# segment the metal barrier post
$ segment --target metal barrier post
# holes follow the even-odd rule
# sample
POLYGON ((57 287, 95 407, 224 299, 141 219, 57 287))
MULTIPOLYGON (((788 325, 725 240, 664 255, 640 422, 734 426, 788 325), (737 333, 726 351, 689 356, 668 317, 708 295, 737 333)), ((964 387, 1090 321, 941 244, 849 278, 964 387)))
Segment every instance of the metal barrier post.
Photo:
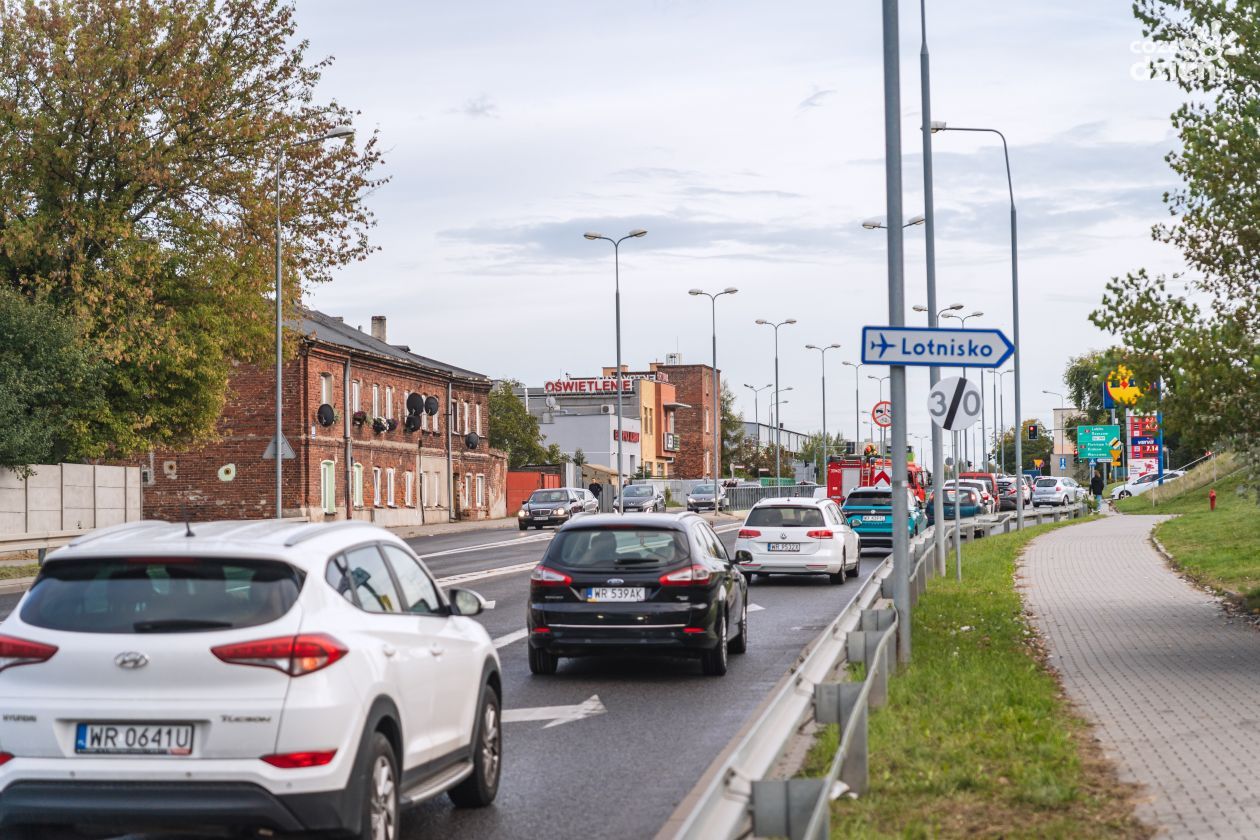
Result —
POLYGON ((787 837, 791 840, 825 840, 829 833, 829 820, 825 819, 821 832, 814 838, 808 838, 805 833, 812 813, 827 784, 825 779, 810 778, 786 780, 760 780, 752 782, 752 801, 753 833, 759 837, 787 837))
POLYGON ((861 689, 860 685, 850 684, 852 690, 843 692, 841 698, 841 716, 840 727, 842 732, 847 728, 849 720, 855 717, 853 739, 840 770, 839 778, 849 789, 861 796, 867 792, 869 785, 868 754, 868 718, 867 709, 858 707, 857 702, 861 689))

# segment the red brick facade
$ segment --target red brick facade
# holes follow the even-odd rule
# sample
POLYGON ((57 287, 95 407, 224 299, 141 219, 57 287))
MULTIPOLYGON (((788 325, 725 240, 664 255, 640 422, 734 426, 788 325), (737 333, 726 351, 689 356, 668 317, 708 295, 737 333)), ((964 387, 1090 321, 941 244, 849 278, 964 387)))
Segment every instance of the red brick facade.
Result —
MULTIPOLYGON (((666 373, 675 390, 677 401, 691 407, 677 409, 675 413, 675 430, 680 439, 680 449, 674 456, 672 475, 679 478, 698 478, 712 477, 712 456, 715 430, 720 428, 720 412, 713 388, 713 367, 705 365, 667 365, 653 362, 649 369, 666 373)), ((721 388, 721 374, 718 370, 718 395, 721 388)))
MULTIPOLYGON (((488 448, 488 397, 491 382, 481 375, 434 363, 317 313, 307 313, 297 358, 285 364, 283 432, 297 455, 283 464, 283 504, 285 516, 304 516, 316 521, 356 517, 388 526, 505 517, 506 455, 488 448), (418 430, 406 430, 408 394, 437 398, 438 414, 420 416, 418 430), (338 415, 329 427, 318 422, 318 410, 326 401, 338 415), (395 420, 396 428, 377 433, 373 427, 374 416, 395 420), (466 448, 465 435, 475 433, 481 438, 475 451, 466 448), (359 410, 366 416, 361 424, 352 419, 359 410), (345 387, 348 361, 350 388, 345 387)), ((219 441, 196 450, 155 453, 152 483, 144 489, 145 516, 163 519, 269 518, 275 515, 275 462, 260 458, 274 432, 274 369, 237 364, 231 377, 229 398, 218 423, 219 441), (231 481, 220 480, 220 470, 231 464, 231 481)))

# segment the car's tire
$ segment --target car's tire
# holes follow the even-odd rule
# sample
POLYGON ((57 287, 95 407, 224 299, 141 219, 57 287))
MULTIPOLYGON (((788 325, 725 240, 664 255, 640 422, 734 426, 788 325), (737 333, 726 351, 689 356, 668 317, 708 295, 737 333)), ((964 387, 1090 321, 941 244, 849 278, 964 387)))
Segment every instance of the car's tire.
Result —
POLYGON ((857 550, 856 559, 852 569, 848 573, 849 577, 855 578, 859 575, 860 569, 860 564, 862 553, 861 541, 859 539, 857 550))
POLYGON ((381 732, 374 732, 368 746, 368 760, 362 782, 364 786, 359 830, 351 835, 360 840, 395 840, 399 835, 399 818, 400 814, 398 761, 389 740, 381 732))
POLYGON ((1121 490, 1118 494, 1118 498, 1122 498, 1121 499, 1130 497, 1132 495, 1129 491, 1125 490, 1121 490))
POLYGON ((492 803, 496 797, 501 775, 502 757, 502 727, 501 702, 497 691, 490 685, 486 685, 473 736, 472 746, 474 770, 472 774, 448 792, 449 797, 456 807, 462 808, 485 807, 492 803))
POLYGON ((519 527, 519 530, 523 532, 528 530, 529 524, 525 522, 520 522, 522 523, 518 523, 519 527))
POLYGON ((830 584, 835 585, 843 585, 848 577, 847 572, 842 569, 840 572, 834 574, 828 573, 827 577, 830 584))
POLYGON ((741 615, 738 627, 738 636, 728 644, 729 653, 734 654, 744 654, 747 650, 748 624, 748 606, 746 594, 741 609, 741 615))
POLYGON ((728 656, 729 648, 726 636, 727 630, 727 621, 724 609, 719 613, 717 628, 718 641, 713 650, 703 652, 701 660, 703 674, 710 676, 724 676, 728 669, 728 656))
POLYGON ((559 657, 545 650, 529 645, 528 650, 528 661, 530 672, 535 675, 549 676, 555 674, 558 667, 559 657))
POLYGON ((748 586, 751 587, 756 576, 754 573, 748 572, 740 572, 744 577, 746 581, 748 586))

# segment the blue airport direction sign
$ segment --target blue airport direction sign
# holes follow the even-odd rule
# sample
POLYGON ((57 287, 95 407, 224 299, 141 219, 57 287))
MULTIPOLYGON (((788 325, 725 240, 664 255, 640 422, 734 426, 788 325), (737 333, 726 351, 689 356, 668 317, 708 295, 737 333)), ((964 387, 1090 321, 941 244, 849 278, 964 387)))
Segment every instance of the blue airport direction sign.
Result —
POLYGON ((999 329, 961 329, 865 326, 862 335, 862 363, 877 365, 932 366, 995 368, 1003 364, 1014 352, 1014 346, 999 329))

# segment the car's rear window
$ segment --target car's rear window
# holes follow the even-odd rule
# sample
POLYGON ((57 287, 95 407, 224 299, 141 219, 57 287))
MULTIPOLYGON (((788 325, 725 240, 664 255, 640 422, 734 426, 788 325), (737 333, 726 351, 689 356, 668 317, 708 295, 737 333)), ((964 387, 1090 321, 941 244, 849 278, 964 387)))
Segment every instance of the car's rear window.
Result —
POLYGON ((858 492, 854 491, 849 494, 845 501, 845 506, 856 505, 868 505, 891 506, 892 502, 891 496, 891 492, 858 492))
POLYGON ((797 506, 757 506, 750 512, 745 525, 763 527, 816 527, 825 525, 823 514, 817 507, 801 505, 797 506))
POLYGON ((268 623, 286 614, 296 601, 303 582, 303 572, 279 561, 183 557, 169 558, 137 557, 53 561, 42 569, 21 609, 21 618, 26 624, 54 630, 95 633, 147 633, 192 632, 248 627, 268 623))
POLYGON ((1056 486, 1058 482, 1058 479, 1052 478, 1043 478, 1037 480, 1036 485, 1037 487, 1046 488, 1052 488, 1056 486))
POLYGON ((543 561, 545 565, 580 571, 604 570, 656 569, 674 565, 691 559, 686 534, 677 530, 634 527, 612 527, 564 530, 558 533, 549 546, 543 561))

